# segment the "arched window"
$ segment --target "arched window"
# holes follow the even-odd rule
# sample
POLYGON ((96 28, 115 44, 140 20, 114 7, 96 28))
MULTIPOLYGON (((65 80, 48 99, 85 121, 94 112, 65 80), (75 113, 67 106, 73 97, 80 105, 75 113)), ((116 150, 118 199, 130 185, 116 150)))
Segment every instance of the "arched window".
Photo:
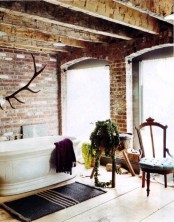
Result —
POLYGON ((80 139, 89 139, 90 134, 95 126, 95 122, 101 120, 105 120, 110 118, 110 88, 109 67, 104 63, 93 66, 92 67, 90 62, 87 66, 78 66, 72 69, 68 69, 66 72, 66 91, 64 99, 63 120, 63 135, 69 135, 74 136, 80 139))
MULTIPOLYGON (((149 117, 156 119, 154 120, 161 123, 164 125, 168 125, 167 142, 168 148, 173 147, 174 143, 174 137, 173 133, 174 125, 174 120, 172 119, 172 115, 174 107, 174 92, 173 88, 174 84, 174 77, 173 72, 174 66, 174 62, 173 47, 166 47, 166 48, 154 50, 138 57, 133 60, 133 116, 134 126, 139 124, 144 121, 149 117)), ((134 146, 138 147, 137 137, 135 133, 134 146)))
POLYGON ((167 143, 167 147, 174 147, 174 121, 173 117, 174 105, 174 75, 173 71, 174 67, 174 57, 166 58, 150 60, 145 60, 140 63, 141 67, 140 70, 141 80, 140 84, 141 88, 141 104, 140 102, 141 110, 141 117, 143 121, 149 117, 155 118, 156 121, 168 126, 167 143))

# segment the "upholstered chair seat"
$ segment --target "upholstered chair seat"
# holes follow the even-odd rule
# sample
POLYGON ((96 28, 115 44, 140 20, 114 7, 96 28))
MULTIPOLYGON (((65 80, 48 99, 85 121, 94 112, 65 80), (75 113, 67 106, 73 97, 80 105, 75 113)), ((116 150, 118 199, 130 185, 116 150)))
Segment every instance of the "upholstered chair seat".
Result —
POLYGON ((172 170, 174 167, 174 159, 172 158, 156 158, 150 157, 152 158, 146 157, 145 157, 140 160, 139 164, 142 170, 143 169, 149 169, 149 170, 154 172, 155 171, 159 172, 160 171, 164 171, 164 172, 172 170))

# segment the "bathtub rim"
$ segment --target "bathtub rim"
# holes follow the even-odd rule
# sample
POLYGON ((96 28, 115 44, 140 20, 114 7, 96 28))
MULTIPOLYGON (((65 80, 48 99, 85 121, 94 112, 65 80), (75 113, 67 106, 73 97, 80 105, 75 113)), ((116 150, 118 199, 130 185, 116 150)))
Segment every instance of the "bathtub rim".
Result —
MULTIPOLYGON (((36 152, 44 151, 48 150, 48 153, 50 150, 54 150, 55 148, 54 142, 49 141, 49 139, 57 138, 61 140, 56 141, 58 142, 66 138, 71 139, 72 142, 75 143, 77 139, 75 137, 67 136, 58 135, 54 135, 52 136, 46 136, 40 137, 26 138, 17 140, 5 141, 0 141, 0 157, 10 156, 17 155, 22 155, 25 153, 31 153, 36 152), (32 146, 33 145, 37 145, 39 139, 47 139, 47 144, 44 144, 44 146, 35 148, 28 149, 24 148, 24 149, 21 148, 22 144, 19 144, 19 148, 12 148, 14 143, 20 143, 20 140, 22 143, 26 142, 31 143, 29 142, 33 142, 32 146), (7 149, 2 147, 4 146, 3 145, 8 146, 8 145, 12 147, 7 149)), ((15 146, 17 146, 16 144, 15 146)))
POLYGON ((57 173, 59 174, 54 175, 56 174, 49 175, 31 180, 25 181, 22 184, 21 182, 19 183, 7 184, 6 182, 5 186, 0 187, 0 196, 9 196, 14 195, 21 194, 34 191, 37 191, 38 189, 45 188, 49 187, 49 186, 58 184, 73 179, 77 176, 76 174, 72 174, 72 175, 64 173, 57 173), (44 183, 44 187, 43 185, 44 183), (34 190, 33 188, 34 186, 34 190))

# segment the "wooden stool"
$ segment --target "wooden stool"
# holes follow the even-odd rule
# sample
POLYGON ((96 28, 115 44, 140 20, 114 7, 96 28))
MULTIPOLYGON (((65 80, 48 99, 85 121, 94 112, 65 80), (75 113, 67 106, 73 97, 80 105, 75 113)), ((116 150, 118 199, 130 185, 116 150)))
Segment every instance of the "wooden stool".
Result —
MULTIPOLYGON (((115 159, 112 159, 112 188, 115 188, 115 178, 116 168, 116 164, 115 159)), ((99 157, 101 158, 102 153, 104 152, 104 148, 101 148, 99 151, 99 157)), ((92 179, 94 175, 94 169, 93 167, 91 174, 90 179, 92 179)))

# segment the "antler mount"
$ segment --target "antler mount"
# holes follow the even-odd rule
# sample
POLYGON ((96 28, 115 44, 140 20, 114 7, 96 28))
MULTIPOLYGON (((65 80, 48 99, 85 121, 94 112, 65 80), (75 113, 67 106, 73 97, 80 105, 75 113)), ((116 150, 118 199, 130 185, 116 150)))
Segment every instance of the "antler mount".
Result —
POLYGON ((35 91, 31 90, 29 87, 32 81, 45 69, 46 65, 43 66, 45 67, 42 67, 38 72, 37 69, 35 59, 33 54, 31 54, 31 55, 33 59, 34 69, 34 73, 32 77, 26 85, 25 85, 21 88, 16 91, 10 95, 3 98, 4 97, 0 98, 0 107, 3 111, 3 107, 2 106, 5 102, 6 101, 10 104, 11 108, 15 109, 16 108, 12 105, 11 100, 12 98, 16 100, 20 103, 24 103, 24 102, 17 98, 16 95, 20 92, 24 90, 27 90, 31 92, 32 93, 37 93, 41 90, 35 91))

